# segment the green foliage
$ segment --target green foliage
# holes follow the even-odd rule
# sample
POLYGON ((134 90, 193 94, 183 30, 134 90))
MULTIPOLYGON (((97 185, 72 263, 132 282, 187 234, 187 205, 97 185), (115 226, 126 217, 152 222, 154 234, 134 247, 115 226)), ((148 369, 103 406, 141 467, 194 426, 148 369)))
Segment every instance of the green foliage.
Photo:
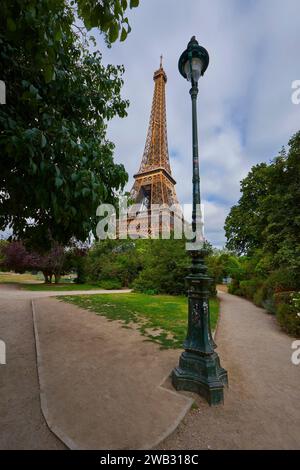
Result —
POLYGON ((241 295, 240 292, 239 285, 239 281, 237 279, 233 278, 231 281, 231 282, 228 287, 228 293, 236 295, 241 295))
POLYGON ((258 248, 262 255, 268 257, 272 269, 277 269, 283 266, 288 266, 300 276, 300 146, 300 131, 289 140, 289 150, 287 154, 284 149, 269 165, 265 163, 254 166, 248 175, 241 183, 242 196, 237 205, 232 208, 225 222, 225 227, 228 248, 252 256, 258 248))
MULTIPOLYGON (((121 320, 127 328, 134 326, 150 341, 157 343, 162 349, 175 348, 181 348, 186 335, 187 317, 187 299, 181 296, 159 295, 155 296, 136 293, 117 295, 111 294, 97 295, 68 296, 63 298, 64 301, 69 302, 104 316, 111 320, 121 320)), ((214 331, 216 325, 218 316, 219 304, 218 299, 210 299, 211 326, 214 331)))
POLYGON ((171 240, 144 240, 144 250, 143 269, 133 284, 135 290, 141 292, 147 292, 152 291, 158 293, 166 293, 178 295, 186 293, 186 289, 184 279, 188 272, 187 268, 190 262, 185 249, 185 240, 171 240))
POLYGON ((227 247, 248 255, 240 258, 242 268, 239 273, 234 274, 232 283, 229 289, 230 293, 244 296, 270 312, 275 313, 281 326, 288 332, 292 334, 300 334, 297 326, 298 318, 295 314, 294 307, 286 303, 283 293, 300 290, 300 137, 300 131, 290 139, 288 153, 283 150, 269 165, 265 163, 254 166, 241 185, 242 195, 237 205, 232 208, 225 224, 225 229, 228 241, 227 247))
POLYGON ((109 290, 117 289, 121 289, 122 288, 122 284, 120 280, 116 279, 104 279, 98 282, 98 287, 109 290))
POLYGON ((83 19, 85 25, 88 30, 94 27, 99 28, 105 35, 106 40, 109 45, 114 42, 119 38, 123 42, 131 30, 128 19, 125 15, 127 8, 134 8, 139 6, 139 0, 113 0, 77 0, 78 12, 79 17, 83 19))
POLYGON ((222 283, 223 279, 230 277, 239 278, 242 270, 241 263, 237 256, 229 252, 216 252, 207 257, 206 263, 207 262, 209 276, 213 278, 215 283, 222 283))
POLYGON ((239 253, 250 253, 255 249, 260 247, 262 242, 262 233, 265 228, 266 222, 265 214, 262 209, 262 202, 268 193, 270 184, 270 171, 266 162, 253 167, 247 177, 241 183, 241 188, 242 196, 236 206, 233 206, 225 222, 225 232, 227 239, 227 248, 231 250, 235 250, 239 253))
POLYGON ((1 270, 5 269, 4 262, 5 264, 5 250, 9 242, 6 240, 4 240, 0 239, 0 268, 1 270))
MULTIPOLYGON (((138 239, 133 241, 123 240, 108 240, 96 242, 89 251, 84 261, 84 278, 91 283, 95 283, 100 286, 109 285, 112 281, 117 288, 124 287, 132 287, 137 291, 152 295, 163 293, 179 295, 186 293, 185 278, 188 273, 188 269, 191 263, 190 259, 185 249, 185 240, 138 239)), ((216 295, 214 278, 211 287, 211 294, 216 295)), ((228 266, 237 264, 229 257, 228 266)), ((213 271, 209 269, 209 275, 213 275, 213 271)), ((207 256, 208 265, 211 257, 207 256)))
POLYGON ((106 240, 95 243, 85 260, 85 274, 88 281, 95 282, 102 287, 104 282, 106 283, 114 281, 117 286, 117 288, 130 286, 141 268, 141 259, 134 243, 126 240, 106 240))
POLYGON ((261 284, 259 280, 255 279, 250 279, 252 280, 245 280, 240 282, 239 287, 239 295, 243 296, 249 300, 252 300, 255 293, 260 286, 261 284))
MULTIPOLYGON (((124 14, 128 2, 108 1, 67 2, 63 0, 43 0, 15 1, 2 0, 1 5, 0 28, 0 57, 1 79, 5 81, 7 93, 6 105, 0 107, 0 229, 10 224, 15 235, 31 242, 33 247, 49 249, 51 238, 64 245, 73 237, 84 241, 96 224, 96 209, 100 202, 114 202, 116 192, 123 187, 127 180, 127 175, 122 165, 116 165, 113 160, 114 145, 106 139, 107 122, 115 116, 125 117, 128 103, 121 98, 123 66, 103 66, 100 52, 90 52, 89 43, 85 29, 76 27, 75 18, 77 5, 80 17, 87 23, 93 15, 96 27, 101 28, 111 43, 118 35, 112 33, 118 26, 125 25, 127 35, 129 26, 124 14), (27 220, 34 220, 35 224, 29 224, 27 220)), ((119 32, 124 40, 126 33, 119 32)))
POLYGON ((288 333, 294 336, 300 337, 300 318, 299 311, 292 305, 282 303, 278 305, 276 313, 276 317, 281 327, 288 333))

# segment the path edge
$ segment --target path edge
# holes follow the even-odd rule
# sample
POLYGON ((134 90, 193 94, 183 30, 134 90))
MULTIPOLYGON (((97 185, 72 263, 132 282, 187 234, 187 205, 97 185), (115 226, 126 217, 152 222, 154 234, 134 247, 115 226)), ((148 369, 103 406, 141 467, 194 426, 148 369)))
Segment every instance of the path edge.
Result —
POLYGON ((76 445, 74 441, 67 436, 61 429, 52 422, 49 413, 46 394, 45 391, 45 384, 43 380, 43 363, 38 330, 36 316, 35 303, 33 299, 31 299, 31 306, 33 325, 35 344, 36 359, 38 380, 39 387, 40 403, 41 409, 46 423, 49 429, 68 449, 75 450, 80 449, 76 445))

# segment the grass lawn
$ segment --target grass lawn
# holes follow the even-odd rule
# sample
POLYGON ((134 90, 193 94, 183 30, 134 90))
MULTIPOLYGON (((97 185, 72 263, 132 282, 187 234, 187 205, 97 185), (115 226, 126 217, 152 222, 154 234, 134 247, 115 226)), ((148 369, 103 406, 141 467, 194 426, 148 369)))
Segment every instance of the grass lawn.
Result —
POLYGON ((46 284, 42 283, 43 284, 25 284, 21 287, 25 289, 25 290, 36 291, 51 291, 51 290, 55 291, 64 290, 62 291, 83 290, 90 290, 101 289, 98 285, 84 284, 65 283, 53 284, 55 283, 50 284, 46 284))
POLYGON ((0 272, 0 283, 24 283, 36 281, 42 281, 43 277, 39 275, 34 275, 30 273, 18 274, 19 273, 7 272, 0 272))
MULTIPOLYGON (((58 298, 61 300, 72 303, 78 306, 104 316, 111 320, 121 320, 126 328, 135 328, 150 341, 157 343, 163 348, 181 348, 186 335, 187 319, 187 298, 182 296, 158 295, 154 296, 136 293, 130 293, 128 294, 117 294, 66 296, 58 298)), ((219 303, 218 299, 210 299, 211 324, 214 331, 217 321, 219 309, 219 303)))

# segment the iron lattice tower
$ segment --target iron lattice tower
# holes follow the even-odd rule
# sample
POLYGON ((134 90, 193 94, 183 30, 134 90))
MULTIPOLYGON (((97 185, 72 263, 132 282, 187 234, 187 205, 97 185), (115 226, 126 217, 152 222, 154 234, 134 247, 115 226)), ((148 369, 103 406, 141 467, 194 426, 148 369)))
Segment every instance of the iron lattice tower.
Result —
POLYGON ((141 204, 144 210, 148 210, 151 204, 164 204, 169 207, 174 204, 178 204, 175 188, 176 181, 172 177, 168 151, 167 128, 166 109, 165 86, 167 81, 167 77, 162 65, 162 57, 161 55, 160 68, 154 74, 154 78, 155 85, 149 124, 144 151, 139 171, 134 175, 135 181, 131 191, 131 197, 136 204, 141 204))

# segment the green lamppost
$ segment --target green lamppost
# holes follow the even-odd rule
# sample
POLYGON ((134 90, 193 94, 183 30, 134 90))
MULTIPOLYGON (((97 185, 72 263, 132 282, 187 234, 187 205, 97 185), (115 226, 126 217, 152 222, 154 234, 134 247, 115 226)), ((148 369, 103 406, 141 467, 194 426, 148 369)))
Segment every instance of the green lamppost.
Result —
POLYGON ((227 372, 220 365, 219 357, 215 351, 216 345, 212 337, 210 325, 209 298, 209 287, 211 280, 208 276, 204 259, 207 253, 202 233, 202 226, 199 167, 198 148, 197 113, 196 105, 198 92, 198 80, 205 72, 209 63, 209 55, 205 48, 201 47, 193 35, 185 51, 180 56, 178 67, 182 76, 191 82, 190 94, 192 102, 193 158, 193 198, 192 227, 195 237, 188 250, 192 260, 190 272, 186 279, 188 287, 188 327, 187 336, 183 346, 185 350, 180 357, 179 366, 172 371, 172 384, 178 390, 183 390, 195 392, 205 397, 211 406, 224 402, 224 385, 228 383, 227 372))

